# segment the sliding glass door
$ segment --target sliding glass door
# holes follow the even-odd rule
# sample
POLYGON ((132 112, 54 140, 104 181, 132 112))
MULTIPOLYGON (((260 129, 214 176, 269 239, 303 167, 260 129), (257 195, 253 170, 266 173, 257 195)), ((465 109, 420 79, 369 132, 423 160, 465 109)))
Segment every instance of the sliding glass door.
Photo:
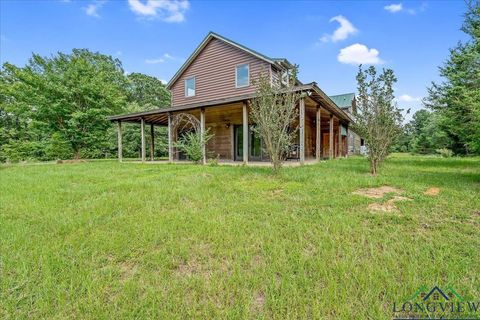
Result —
MULTIPOLYGON (((249 129, 248 133, 249 147, 249 160, 254 161, 258 161, 262 160, 262 141, 260 137, 257 133, 249 129)), ((243 161, 243 125, 236 125, 234 128, 234 143, 235 157, 235 161, 243 161)))

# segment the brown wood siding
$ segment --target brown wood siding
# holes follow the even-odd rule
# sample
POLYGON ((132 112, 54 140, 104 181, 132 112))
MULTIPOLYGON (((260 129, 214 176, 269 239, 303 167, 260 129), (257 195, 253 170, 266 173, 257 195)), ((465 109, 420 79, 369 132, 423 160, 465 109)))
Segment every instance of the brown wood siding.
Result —
POLYGON ((315 157, 316 135, 316 125, 314 121, 316 116, 315 111, 317 110, 313 109, 311 110, 307 109, 306 111, 305 124, 305 157, 307 158, 311 158, 315 157))
POLYGON ((206 127, 213 136, 207 145, 207 158, 218 158, 222 160, 232 160, 233 140, 233 129, 234 125, 241 125, 243 120, 242 115, 242 103, 234 103, 205 109, 205 117, 206 127))
POLYGON ((198 55, 195 59, 171 87, 172 99, 172 106, 176 106, 193 103, 199 103, 217 99, 227 98, 237 96, 254 93, 256 89, 251 82, 263 71, 269 74, 270 70, 270 65, 266 62, 246 52, 217 39, 212 39, 198 55), (249 63, 250 82, 249 86, 241 88, 236 88, 235 83, 235 69, 237 64, 249 63), (195 96, 191 97, 185 97, 185 89, 184 80, 195 75, 195 96))

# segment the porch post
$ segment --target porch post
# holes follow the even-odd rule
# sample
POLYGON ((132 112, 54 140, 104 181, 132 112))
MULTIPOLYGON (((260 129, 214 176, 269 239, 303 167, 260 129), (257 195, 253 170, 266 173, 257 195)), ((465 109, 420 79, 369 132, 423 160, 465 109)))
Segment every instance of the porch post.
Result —
POLYGON ((144 133, 145 127, 145 122, 143 118, 141 118, 141 161, 144 162, 145 162, 145 131, 144 133))
POLYGON ((154 124, 151 124, 151 130, 150 135, 151 133, 150 150, 150 160, 153 161, 154 161, 154 147, 155 145, 154 140, 155 136, 154 131, 154 124))
POLYGON ((205 110, 206 109, 202 108, 200 110, 200 132, 201 136, 202 154, 202 163, 205 164, 206 164, 206 147, 204 142, 205 128, 205 110))
POLYGON ((119 162, 122 162, 123 160, 123 155, 122 136, 122 128, 121 121, 118 121, 117 126, 117 133, 118 157, 119 162))
POLYGON ((316 160, 319 161, 321 160, 321 110, 320 106, 317 106, 316 115, 316 160))
POLYGON ((173 151, 172 132, 172 116, 169 112, 168 117, 168 130, 167 128, 168 134, 168 148, 169 162, 173 162, 173 151))
POLYGON ((338 131, 338 157, 342 157, 343 155, 342 135, 342 129, 341 131, 342 126, 339 120, 338 131))
POLYGON ((346 148, 345 157, 347 157, 348 159, 349 153, 349 139, 350 141, 349 132, 349 127, 347 123, 346 128, 346 148))
POLYGON ((244 164, 248 164, 248 156, 249 152, 248 139, 248 110, 246 102, 243 102, 243 162, 244 164))
POLYGON ((305 107, 304 98, 300 98, 299 110, 299 125, 300 145, 300 164, 303 165, 305 161, 305 107))
POLYGON ((329 159, 333 159, 334 155, 334 150, 333 146, 334 140, 333 133, 334 135, 333 128, 333 114, 330 114, 329 125, 329 159))

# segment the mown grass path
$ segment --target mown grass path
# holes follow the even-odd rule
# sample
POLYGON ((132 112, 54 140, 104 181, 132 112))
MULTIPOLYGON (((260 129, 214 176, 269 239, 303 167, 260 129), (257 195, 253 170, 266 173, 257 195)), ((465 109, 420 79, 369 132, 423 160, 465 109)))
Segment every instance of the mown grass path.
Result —
POLYGON ((188 318, 253 318, 392 319, 392 302, 411 296, 421 286, 451 286, 467 298, 480 300, 480 159, 445 159, 429 157, 395 156, 388 160, 379 177, 369 176, 366 160, 359 158, 336 160, 298 168, 284 168, 279 175, 272 175, 269 168, 180 165, 150 165, 110 162, 96 162, 76 164, 18 165, 0 167, 0 318, 71 318, 94 319, 147 318, 183 319, 188 318), (400 188, 411 201, 396 202, 397 212, 368 212, 368 204, 380 201, 352 194, 357 189, 384 185, 400 188), (441 191, 437 197, 422 194, 428 187, 438 187, 441 191))

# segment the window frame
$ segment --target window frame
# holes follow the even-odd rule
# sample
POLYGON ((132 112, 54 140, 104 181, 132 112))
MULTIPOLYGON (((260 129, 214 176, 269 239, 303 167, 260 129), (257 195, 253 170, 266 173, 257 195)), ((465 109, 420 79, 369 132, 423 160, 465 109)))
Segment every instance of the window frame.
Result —
POLYGON ((186 98, 188 98, 195 97, 196 93, 196 76, 191 76, 184 79, 184 94, 186 98), (193 91, 194 91, 193 95, 188 95, 187 81, 193 79, 193 91))
POLYGON ((249 63, 240 63, 242 64, 237 64, 235 67, 235 87, 238 88, 244 88, 250 86, 250 70, 249 63), (246 66, 247 68, 247 84, 245 85, 238 85, 238 68, 242 66, 246 66))

